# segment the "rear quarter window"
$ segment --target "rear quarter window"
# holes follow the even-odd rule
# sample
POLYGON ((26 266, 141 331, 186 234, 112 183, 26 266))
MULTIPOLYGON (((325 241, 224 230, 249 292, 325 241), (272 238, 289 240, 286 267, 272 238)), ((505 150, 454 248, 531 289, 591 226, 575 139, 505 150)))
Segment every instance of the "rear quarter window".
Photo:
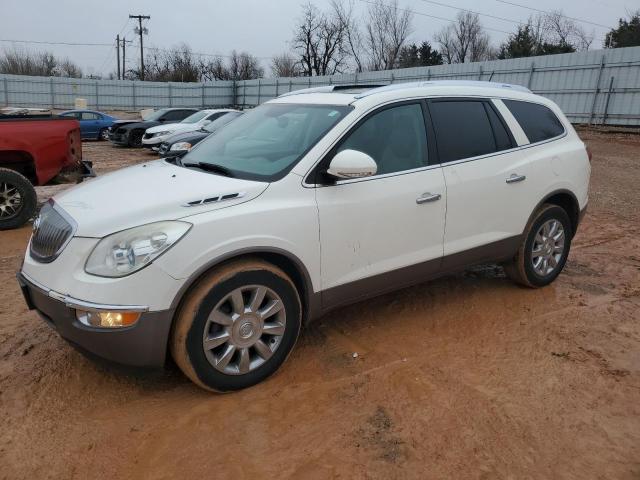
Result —
POLYGON ((565 131, 563 125, 554 113, 547 107, 543 105, 534 103, 514 100, 502 100, 518 122, 526 135, 530 143, 534 143, 546 140, 562 135, 565 131))

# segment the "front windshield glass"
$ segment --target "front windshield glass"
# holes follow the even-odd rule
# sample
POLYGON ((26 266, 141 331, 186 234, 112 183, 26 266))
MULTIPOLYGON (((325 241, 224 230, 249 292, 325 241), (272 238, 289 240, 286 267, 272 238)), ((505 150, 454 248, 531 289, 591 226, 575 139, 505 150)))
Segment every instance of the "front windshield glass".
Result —
POLYGON ((167 112, 167 109, 162 109, 152 112, 143 118, 144 121, 157 121, 161 117, 167 112))
POLYGON ((199 121, 205 117, 210 114, 210 112, 200 111, 199 111, 182 120, 181 123, 191 124, 199 121))
POLYGON ((212 133, 219 129, 223 126, 230 122, 234 119, 242 115, 242 112, 230 112, 223 115, 204 127, 203 126, 203 130, 212 133))
POLYGON ((348 106, 289 104, 267 104, 249 111, 226 126, 214 135, 209 136, 183 158, 182 163, 186 165, 197 165, 201 163, 221 167, 235 177, 254 180, 271 181, 279 179, 291 169, 308 150, 352 109, 348 106))

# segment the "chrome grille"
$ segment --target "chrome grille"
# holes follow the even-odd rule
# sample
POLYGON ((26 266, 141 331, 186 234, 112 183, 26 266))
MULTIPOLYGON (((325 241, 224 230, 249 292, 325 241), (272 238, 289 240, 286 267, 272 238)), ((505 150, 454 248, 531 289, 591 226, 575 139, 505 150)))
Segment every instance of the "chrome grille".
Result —
POLYGON ((48 263, 53 261, 59 255, 73 235, 74 227, 59 211, 55 209, 52 203, 47 203, 42 208, 39 215, 34 222, 33 226, 34 230, 31 238, 30 251, 32 258, 43 263, 48 263))

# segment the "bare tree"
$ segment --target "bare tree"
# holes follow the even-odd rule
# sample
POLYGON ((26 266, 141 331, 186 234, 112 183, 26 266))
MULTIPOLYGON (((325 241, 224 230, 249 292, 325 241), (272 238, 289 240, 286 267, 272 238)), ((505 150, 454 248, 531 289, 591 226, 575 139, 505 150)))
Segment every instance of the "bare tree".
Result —
POLYGON ((354 0, 347 0, 346 3, 342 0, 332 0, 331 4, 335 17, 342 25, 344 29, 344 40, 345 48, 355 65, 356 72, 362 72, 364 68, 362 59, 363 53, 363 38, 354 13, 354 0))
POLYGON ((329 15, 319 10, 309 2, 303 8, 303 15, 295 30, 292 46, 299 56, 303 75, 307 76, 320 75, 330 75, 341 72, 347 56, 345 48, 345 25, 334 15, 329 15))
POLYGON ((294 56, 286 52, 276 56, 272 59, 271 70, 274 77, 295 77, 300 76, 301 71, 300 66, 294 56))
POLYGON ((400 51, 412 30, 413 13, 408 10, 401 10, 398 6, 398 0, 394 0, 390 3, 386 3, 381 0, 375 0, 368 10, 368 22, 365 28, 365 46, 368 54, 370 70, 382 70, 394 68, 398 61, 400 51))
POLYGON ((435 35, 435 40, 441 45, 441 52, 447 63, 462 63, 479 61, 489 59, 495 56, 495 52, 490 48, 489 37, 481 25, 478 14, 470 12, 459 11, 456 22, 447 26, 435 35))
MULTIPOLYGON (((154 48, 150 48, 145 56, 145 80, 152 81, 195 82, 199 81, 201 75, 198 58, 194 55, 189 46, 184 43, 168 50, 163 50, 154 48)), ((129 72, 132 78, 140 78, 140 74, 139 70, 133 69, 129 72)))
POLYGON ((264 70, 260 65, 258 58, 246 52, 238 52, 234 50, 225 62, 221 57, 217 57, 207 62, 201 62, 200 68, 201 74, 206 80, 246 80, 259 78, 264 75, 264 70))
POLYGON ((575 22, 575 21, 564 16, 561 10, 556 10, 541 16, 541 20, 545 35, 545 41, 563 46, 570 46, 579 51, 584 50, 588 50, 593 40, 594 36, 593 32, 589 33, 575 22))
POLYGON ((21 75, 44 76, 60 76, 78 78, 82 77, 82 70, 68 59, 59 59, 49 52, 30 52, 22 49, 12 48, 14 49, 4 51, 0 58, 0 73, 21 75))

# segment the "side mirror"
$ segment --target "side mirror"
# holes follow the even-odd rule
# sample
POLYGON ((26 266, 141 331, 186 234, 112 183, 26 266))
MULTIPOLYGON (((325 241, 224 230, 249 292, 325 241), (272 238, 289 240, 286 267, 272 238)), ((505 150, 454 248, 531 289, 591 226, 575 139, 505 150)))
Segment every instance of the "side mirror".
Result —
POLYGON ((166 120, 167 122, 167 119, 163 117, 162 117, 158 119, 159 122, 164 123, 166 120))
POLYGON ((328 174, 339 179, 347 179, 368 177, 376 174, 377 170, 377 165, 373 158, 365 153, 355 150, 348 149, 340 152, 335 155, 332 160, 327 171, 328 174))
POLYGON ((202 126, 206 126, 210 124, 211 123, 213 122, 210 120, 205 120, 202 122, 202 126))

